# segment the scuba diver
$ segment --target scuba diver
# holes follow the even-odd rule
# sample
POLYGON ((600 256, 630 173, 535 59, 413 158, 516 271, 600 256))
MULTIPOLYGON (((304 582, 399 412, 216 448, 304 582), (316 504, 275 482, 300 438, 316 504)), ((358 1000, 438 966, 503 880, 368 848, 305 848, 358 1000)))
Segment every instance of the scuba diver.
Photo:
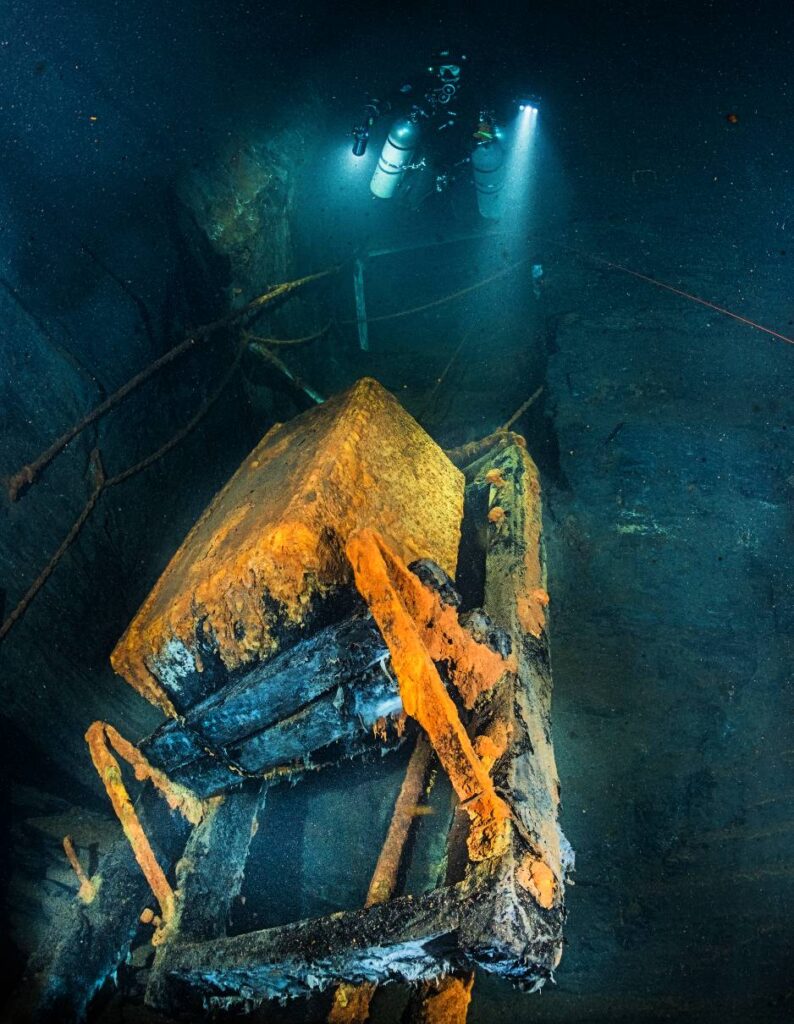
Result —
POLYGON ((367 152, 371 131, 378 120, 392 113, 397 115, 390 127, 370 182, 370 190, 377 199, 391 199, 397 194, 408 174, 428 167, 428 152, 432 153, 435 172, 431 192, 442 192, 457 179, 464 167, 471 166, 480 214, 487 219, 499 219, 506 174, 506 156, 501 133, 493 111, 480 107, 474 117, 460 118, 457 108, 467 57, 445 50, 437 53, 433 62, 424 72, 419 87, 406 83, 389 99, 368 98, 361 119, 352 130, 353 154, 360 158, 367 152))

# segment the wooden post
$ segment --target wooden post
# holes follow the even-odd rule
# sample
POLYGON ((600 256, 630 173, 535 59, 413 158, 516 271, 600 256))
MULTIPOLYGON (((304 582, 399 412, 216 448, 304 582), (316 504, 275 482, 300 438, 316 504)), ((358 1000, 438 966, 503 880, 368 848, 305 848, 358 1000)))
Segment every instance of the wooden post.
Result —
POLYGON ((356 310, 356 318, 360 349, 364 351, 369 351, 369 339, 364 284, 364 260, 356 259, 354 265, 353 279, 356 310))

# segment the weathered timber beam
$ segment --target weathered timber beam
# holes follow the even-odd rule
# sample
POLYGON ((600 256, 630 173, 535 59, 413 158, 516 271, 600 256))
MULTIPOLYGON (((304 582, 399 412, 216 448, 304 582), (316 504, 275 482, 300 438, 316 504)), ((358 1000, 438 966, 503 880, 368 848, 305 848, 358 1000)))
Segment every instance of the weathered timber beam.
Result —
POLYGON ((199 760, 166 771, 171 779, 188 787, 203 798, 225 792, 247 778, 267 778, 273 775, 298 775, 315 766, 315 759, 322 765, 327 760, 334 763, 357 754, 369 743, 375 742, 374 727, 382 718, 400 714, 402 707, 396 683, 381 663, 350 680, 267 729, 221 748, 214 748, 199 760))
POLYGON ((167 982, 168 1002, 163 1008, 203 1006, 228 1008, 245 1003, 307 995, 340 981, 358 984, 379 982, 386 976, 416 980, 437 975, 445 958, 439 959, 439 948, 447 948, 452 956, 456 947, 455 934, 460 925, 463 902, 455 890, 438 890, 420 901, 405 897, 368 908, 210 942, 164 946, 160 969, 167 982))
POLYGON ((147 986, 146 1001, 152 1006, 163 1000, 160 992, 163 983, 161 967, 168 946, 171 942, 208 940, 225 935, 232 906, 241 889, 249 848, 265 803, 267 784, 249 783, 238 791, 209 801, 202 821, 191 833, 176 869, 177 903, 174 921, 167 940, 158 948, 147 986))
POLYGON ((225 791, 250 776, 260 777, 281 766, 306 765, 312 754, 332 744, 343 744, 336 759, 359 751, 360 742, 379 719, 402 711, 397 685, 387 668, 388 651, 372 620, 358 616, 322 630, 192 709, 183 720, 167 722, 140 745, 147 758, 175 781, 188 786, 202 798, 225 791))
POLYGON ((492 913, 497 931, 512 931, 514 944, 523 940, 539 954, 536 975, 519 979, 538 988, 551 976, 561 957, 565 875, 573 858, 558 825, 559 786, 551 740, 550 719, 551 676, 546 623, 547 597, 542 545, 540 488, 537 469, 521 445, 496 450, 475 468, 469 481, 469 493, 478 487, 487 491, 488 538, 486 552, 484 609, 494 623, 510 632, 518 662, 518 672, 506 676, 477 702, 470 726, 478 753, 489 763, 494 785, 510 808, 510 845, 497 869, 499 881, 493 892, 492 913))
POLYGON ((150 761, 169 771, 203 757, 205 745, 222 747, 261 731, 290 716, 325 694, 359 676, 388 653, 373 621, 365 617, 355 617, 325 628, 257 668, 194 707, 180 721, 169 720, 141 744, 141 748, 150 761))
MULTIPOLYGON (((489 467, 481 469, 479 479, 489 488, 489 526, 484 608, 492 620, 512 636, 519 666, 518 675, 509 677, 482 702, 473 724, 478 733, 495 734, 495 748, 499 748, 503 727, 508 733, 508 748, 503 759, 497 758, 493 771, 495 783, 511 805, 516 829, 535 849, 553 878, 547 881, 562 901, 562 884, 572 854, 557 822, 560 790, 551 736, 551 665, 546 613, 550 598, 547 591, 542 531, 539 472, 523 447, 515 446, 496 453, 489 467), (494 509, 501 509, 504 515, 493 516, 494 509)), ((556 895, 548 892, 549 901, 556 902, 556 895)))
POLYGON ((511 894, 482 864, 477 866, 477 879, 436 890, 420 898, 405 896, 379 905, 271 929, 199 943, 172 943, 164 947, 160 970, 167 981, 168 1007, 190 1009, 195 1005, 229 1008, 247 1003, 305 995, 343 981, 356 985, 394 980, 413 982, 434 979, 453 970, 465 970, 479 964, 500 975, 530 984, 547 969, 547 949, 556 936, 556 925, 529 906, 523 926, 505 925, 501 915, 510 914, 511 894))
MULTIPOLYGON (((468 470, 467 509, 478 511, 487 527, 483 573, 484 607, 493 623, 509 632, 518 661, 518 673, 507 676, 478 700, 470 727, 478 751, 489 763, 495 785, 511 808, 511 848, 496 869, 500 880, 494 891, 493 914, 502 918, 502 937, 513 919, 522 921, 513 938, 520 944, 522 931, 538 957, 535 976, 514 974, 514 979, 537 988, 552 974, 561 954, 564 876, 570 861, 569 850, 556 822, 559 791, 550 734, 551 681, 545 615, 547 601, 543 560, 540 495, 537 471, 521 445, 494 448, 468 470)), ((447 1024, 465 1024, 474 973, 424 984, 412 999, 407 1018, 414 1024, 442 1020, 447 1024)), ((453 852, 447 864, 455 872, 453 852)), ((476 533, 477 523, 467 524, 476 533)))

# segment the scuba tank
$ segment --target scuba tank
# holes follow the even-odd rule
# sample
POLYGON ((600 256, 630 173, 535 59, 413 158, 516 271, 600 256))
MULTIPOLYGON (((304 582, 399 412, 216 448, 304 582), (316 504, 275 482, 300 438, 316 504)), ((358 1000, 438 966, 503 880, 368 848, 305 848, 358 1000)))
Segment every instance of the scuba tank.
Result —
POLYGON ((371 192, 378 198, 388 199, 394 196, 411 161, 420 139, 421 131, 415 120, 405 117, 394 122, 382 150, 370 183, 371 192))

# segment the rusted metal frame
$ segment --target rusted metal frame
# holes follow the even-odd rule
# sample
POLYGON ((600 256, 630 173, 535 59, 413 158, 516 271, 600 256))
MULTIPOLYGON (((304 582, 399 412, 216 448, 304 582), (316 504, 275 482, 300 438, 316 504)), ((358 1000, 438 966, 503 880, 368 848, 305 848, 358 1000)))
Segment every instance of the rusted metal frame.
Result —
POLYGON ((204 805, 186 788, 172 783, 164 774, 150 765, 138 750, 107 723, 96 721, 90 726, 86 734, 86 739, 94 766, 102 780, 109 798, 139 865, 160 907, 160 922, 153 937, 153 944, 162 942, 175 911, 175 893, 158 861, 123 782, 120 765, 111 751, 113 750, 133 768, 135 776, 139 781, 151 781, 172 810, 177 810, 194 826, 200 822, 204 812, 204 805))
POLYGON ((406 606, 413 602, 422 604, 417 589, 425 589, 374 530, 364 529, 350 536, 346 551, 354 572, 356 585, 366 602, 390 650, 394 672, 397 677, 404 709, 408 715, 416 719, 428 735, 457 794, 473 821, 468 844, 471 859, 477 861, 498 856, 506 849, 509 808, 498 795, 460 719, 456 705, 446 690, 416 621, 406 606))

